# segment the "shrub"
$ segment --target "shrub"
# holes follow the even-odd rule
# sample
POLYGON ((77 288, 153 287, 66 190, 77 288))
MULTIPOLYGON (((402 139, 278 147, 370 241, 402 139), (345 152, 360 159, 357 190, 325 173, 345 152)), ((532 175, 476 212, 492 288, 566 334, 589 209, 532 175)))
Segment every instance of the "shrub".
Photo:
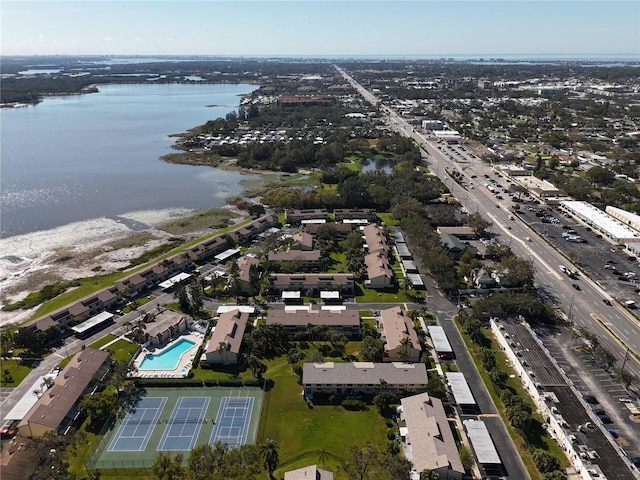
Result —
POLYGON ((366 403, 360 400, 350 399, 349 399, 341 401, 341 406, 347 410, 353 410, 351 411, 360 410, 364 410, 368 409, 366 403))

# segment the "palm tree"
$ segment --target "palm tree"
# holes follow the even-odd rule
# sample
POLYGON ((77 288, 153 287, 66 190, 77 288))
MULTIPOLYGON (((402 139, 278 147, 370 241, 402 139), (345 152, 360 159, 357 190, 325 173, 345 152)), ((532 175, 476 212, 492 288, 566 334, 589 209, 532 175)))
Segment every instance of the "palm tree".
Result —
POLYGON ((412 347, 411 340, 407 337, 403 337, 400 343, 400 347, 398 351, 399 356, 401 361, 405 361, 409 358, 410 354, 410 348, 412 347))
POLYGON ((220 355, 222 363, 225 364, 227 355, 226 354, 228 346, 226 342, 224 341, 220 341, 217 350, 220 355))
POLYGON ((328 453, 325 447, 324 446, 316 450, 316 452, 319 456, 319 460, 323 467, 325 466, 325 462, 327 458, 328 454, 328 453))
POLYGON ((264 443, 260 444, 259 448, 261 456, 263 460, 263 464, 269 473, 270 478, 273 478, 273 473, 277 468, 279 464, 279 460, 278 453, 279 447, 276 441, 272 439, 267 439, 264 443))

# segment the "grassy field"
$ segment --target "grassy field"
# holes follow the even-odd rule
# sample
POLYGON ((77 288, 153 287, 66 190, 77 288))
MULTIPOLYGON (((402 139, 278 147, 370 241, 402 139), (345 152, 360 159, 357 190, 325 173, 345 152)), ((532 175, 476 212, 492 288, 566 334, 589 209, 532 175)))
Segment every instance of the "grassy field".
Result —
POLYGON ((8 359, 3 359, 1 363, 2 374, 0 377, 0 386, 5 387, 15 387, 30 373, 31 367, 21 364, 18 360, 8 359))
MULTIPOLYGON (((275 478, 282 478, 285 471, 320 462, 319 451, 324 450, 326 454, 326 467, 334 472, 343 459, 350 446, 363 444, 366 440, 385 448, 387 428, 383 419, 372 406, 366 411, 347 411, 340 406, 328 405, 307 405, 302 396, 302 388, 284 356, 270 362, 266 378, 273 381, 273 387, 266 393, 257 443, 270 439, 276 440, 279 446, 280 467, 275 473, 275 478)), ((336 475, 337 480, 343 479, 336 475)))
POLYGON ((112 360, 122 360, 128 362, 133 356, 137 350, 139 346, 136 344, 123 339, 119 339, 114 343, 105 348, 105 350, 110 352, 112 360))

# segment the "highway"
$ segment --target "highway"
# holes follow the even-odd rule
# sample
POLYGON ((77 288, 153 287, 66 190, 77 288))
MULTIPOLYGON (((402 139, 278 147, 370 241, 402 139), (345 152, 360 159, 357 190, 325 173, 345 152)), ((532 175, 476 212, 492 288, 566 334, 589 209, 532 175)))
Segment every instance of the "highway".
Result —
POLYGON ((617 367, 622 366, 640 378, 640 364, 637 359, 640 352, 640 322, 615 301, 613 306, 605 305, 602 300, 611 298, 604 289, 583 275, 577 282, 559 270, 559 265, 571 266, 570 260, 565 257, 515 215, 514 220, 510 219, 512 202, 507 195, 504 200, 498 200, 484 185, 487 181, 486 175, 498 179, 498 183, 505 182, 506 178, 498 177, 493 167, 467 151, 457 147, 450 153, 444 153, 434 139, 417 131, 390 108, 379 104, 378 99, 359 84, 343 70, 337 69, 346 79, 366 100, 379 107, 398 132, 413 139, 421 146, 423 158, 430 168, 449 188, 451 192, 469 212, 478 212, 493 223, 491 232, 497 235, 500 242, 509 246, 519 257, 531 260, 536 270, 535 278, 536 284, 560 305, 569 319, 579 327, 584 327, 599 337, 601 344, 617 357, 617 367), (448 173, 458 171, 464 174, 465 186, 456 183, 448 173), (578 283, 581 290, 573 288, 573 283, 578 283))

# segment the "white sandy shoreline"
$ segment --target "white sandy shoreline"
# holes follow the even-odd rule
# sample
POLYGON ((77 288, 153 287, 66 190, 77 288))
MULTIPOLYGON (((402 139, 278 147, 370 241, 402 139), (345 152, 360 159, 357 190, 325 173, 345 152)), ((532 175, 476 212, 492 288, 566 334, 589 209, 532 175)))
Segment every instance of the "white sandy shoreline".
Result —
MULTIPOLYGON (((27 281, 38 282, 38 277, 42 277, 44 284, 51 283, 44 280, 48 275, 54 275, 60 279, 69 280, 113 271, 128 265, 129 260, 160 244, 165 243, 171 235, 154 227, 181 216, 186 216, 194 211, 186 209, 168 209, 131 212, 120 216, 123 220, 99 218, 73 223, 47 230, 0 239, 0 289, 4 303, 15 302, 25 297, 30 291, 19 289, 27 281), (117 250, 109 246, 110 242, 142 230, 151 233, 155 238, 144 245, 117 250), (102 268, 98 273, 94 269, 98 265, 102 268), (131 224, 135 225, 135 229, 130 228, 131 224)), ((8 323, 24 321, 33 315, 33 311, 18 310, 13 312, 0 311, 0 325, 8 323)))

